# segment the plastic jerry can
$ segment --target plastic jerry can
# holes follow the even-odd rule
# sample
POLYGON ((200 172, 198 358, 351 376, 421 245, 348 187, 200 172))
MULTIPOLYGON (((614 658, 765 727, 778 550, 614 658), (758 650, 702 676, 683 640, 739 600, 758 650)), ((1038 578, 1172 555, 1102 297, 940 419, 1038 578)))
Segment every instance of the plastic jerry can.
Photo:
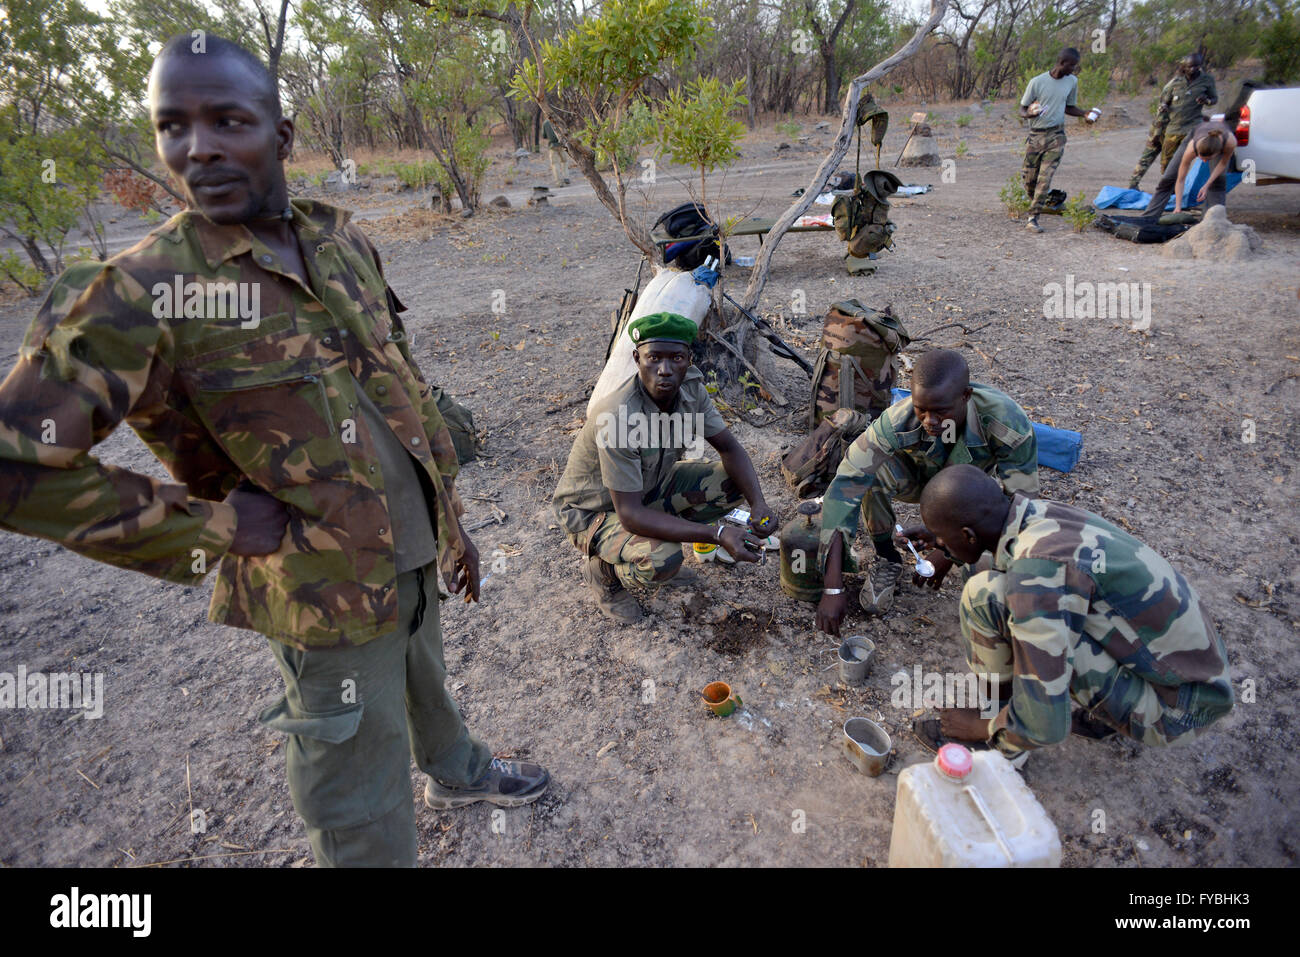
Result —
POLYGON ((1059 867, 1062 847, 1056 827, 1012 765, 997 751, 983 751, 973 754, 960 744, 944 744, 933 762, 909 766, 899 776, 889 859, 889 867, 1059 867))

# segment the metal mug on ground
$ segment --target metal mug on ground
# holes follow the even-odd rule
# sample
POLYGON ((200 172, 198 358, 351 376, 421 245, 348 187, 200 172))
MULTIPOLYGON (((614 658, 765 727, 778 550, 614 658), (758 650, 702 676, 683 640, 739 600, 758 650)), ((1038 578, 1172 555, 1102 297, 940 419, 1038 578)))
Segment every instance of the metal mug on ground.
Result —
POLYGON ((888 733, 876 723, 865 718, 855 717, 847 720, 843 726, 844 739, 843 746, 847 756, 861 773, 872 777, 879 776, 885 769, 889 762, 892 741, 888 733))
POLYGON ((838 661, 840 678, 845 684, 858 683, 864 680, 869 673, 875 649, 874 641, 864 636, 853 636, 846 639, 838 648, 838 661))
POLYGON ((705 686, 702 693, 704 704, 718 716, 725 717, 733 713, 737 706, 744 706, 738 694, 735 694, 726 682, 716 681, 705 686))

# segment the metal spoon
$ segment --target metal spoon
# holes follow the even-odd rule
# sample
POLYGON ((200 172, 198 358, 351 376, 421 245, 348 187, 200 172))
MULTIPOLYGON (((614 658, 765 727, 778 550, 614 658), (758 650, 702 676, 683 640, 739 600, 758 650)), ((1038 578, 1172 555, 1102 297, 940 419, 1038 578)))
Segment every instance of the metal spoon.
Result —
MULTIPOLYGON (((922 558, 921 557, 912 543, 909 539, 904 539, 909 548, 916 560, 916 564, 915 569, 916 573, 922 577, 932 577, 935 573, 935 569, 932 563, 922 558)), ((896 533, 901 536, 903 532, 901 524, 896 523, 896 533)))

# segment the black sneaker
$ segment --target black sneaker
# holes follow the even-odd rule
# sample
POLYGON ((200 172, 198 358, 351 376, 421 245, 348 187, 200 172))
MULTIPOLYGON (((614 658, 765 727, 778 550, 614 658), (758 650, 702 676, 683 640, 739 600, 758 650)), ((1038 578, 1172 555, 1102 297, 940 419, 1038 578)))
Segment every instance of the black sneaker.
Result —
POLYGON ((549 773, 538 764, 494 758, 480 781, 474 785, 462 787, 446 785, 430 777, 426 783, 425 802, 431 809, 442 810, 455 808, 482 801, 486 801, 504 807, 514 807, 533 802, 542 796, 549 786, 549 773))
POLYGON ((1026 229, 1032 232, 1038 233, 1042 233, 1044 232, 1043 228, 1039 225, 1038 218, 1036 215, 1029 218, 1026 224, 1026 229))

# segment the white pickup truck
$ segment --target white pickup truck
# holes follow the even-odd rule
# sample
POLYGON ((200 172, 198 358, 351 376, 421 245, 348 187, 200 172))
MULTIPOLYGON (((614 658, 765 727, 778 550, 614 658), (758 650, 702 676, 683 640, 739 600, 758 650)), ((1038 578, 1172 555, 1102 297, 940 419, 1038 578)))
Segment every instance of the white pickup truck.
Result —
MULTIPOLYGON (((1300 88, 1253 89, 1234 130, 1238 145, 1235 155, 1237 169, 1244 173, 1252 163, 1256 185, 1300 182, 1300 119, 1300 88)), ((1212 119, 1222 120, 1225 114, 1217 114, 1212 119)))

